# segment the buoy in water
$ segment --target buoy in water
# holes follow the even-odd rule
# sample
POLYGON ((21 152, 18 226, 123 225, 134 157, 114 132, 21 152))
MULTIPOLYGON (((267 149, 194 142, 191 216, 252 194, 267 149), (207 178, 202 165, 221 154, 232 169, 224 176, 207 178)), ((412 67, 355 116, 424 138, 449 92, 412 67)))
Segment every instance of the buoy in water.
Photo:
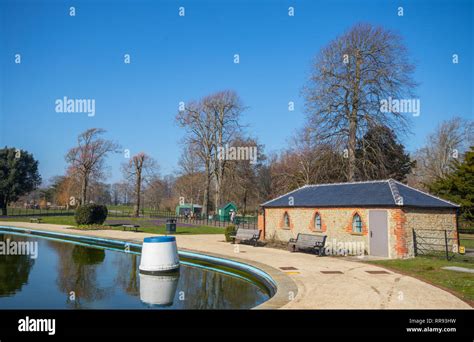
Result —
POLYGON ((169 272, 177 271, 180 265, 179 260, 175 236, 156 236, 154 237, 149 237, 145 238, 142 247, 141 260, 139 268, 140 272, 147 274, 159 274, 169 272))
POLYGON ((157 275, 139 274, 140 284, 140 297, 141 301, 149 305, 168 306, 172 305, 175 296, 179 278, 179 273, 176 272, 172 275, 157 275))

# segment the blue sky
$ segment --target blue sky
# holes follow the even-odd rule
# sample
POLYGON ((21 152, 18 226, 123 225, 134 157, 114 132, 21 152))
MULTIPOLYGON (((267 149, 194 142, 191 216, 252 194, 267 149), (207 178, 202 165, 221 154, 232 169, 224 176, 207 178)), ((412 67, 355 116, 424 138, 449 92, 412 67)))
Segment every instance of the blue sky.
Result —
MULTIPOLYGON (((366 22, 397 31, 404 39, 412 59, 418 67, 414 77, 420 84, 417 93, 421 102, 421 116, 411 120, 413 134, 402 139, 408 150, 413 151, 423 144, 427 135, 441 121, 456 116, 473 119, 473 70, 472 66, 473 24, 473 1, 446 0, 376 1, 148 1, 21 1, 0 0, 0 144, 29 150, 40 162, 40 171, 44 180, 65 172, 64 154, 74 145, 78 134, 88 128, 99 127, 108 130, 106 135, 134 153, 144 151, 152 155, 160 164, 162 174, 173 173, 181 151, 180 141, 185 132, 174 122, 179 102, 196 99, 216 91, 230 89, 237 91, 248 108, 243 115, 243 122, 248 124, 248 133, 258 138, 268 152, 286 148, 289 138, 304 122, 303 99, 299 94, 309 73, 311 61, 322 47, 356 23, 366 22), (92 117, 79 113, 55 113, 55 100, 65 97, 96 99, 96 115, 92 117), (288 101, 295 101, 296 107, 294 112, 287 111, 288 101), (289 5, 295 7, 295 17, 289 17, 287 13, 289 5), (186 17, 178 17, 179 6, 185 6, 186 17), (123 64, 123 55, 131 54, 131 64, 123 64), (69 16, 69 6, 76 6, 76 17, 69 16), (14 55, 20 53, 22 64, 14 64, 14 55), (397 16, 398 6, 404 6, 404 17, 397 16), (459 54, 459 64, 452 64, 453 53, 459 54), (240 64, 233 64, 233 55, 240 54, 240 64)), ((110 173, 109 182, 120 180, 120 164, 126 161, 121 154, 109 157, 110 173)))

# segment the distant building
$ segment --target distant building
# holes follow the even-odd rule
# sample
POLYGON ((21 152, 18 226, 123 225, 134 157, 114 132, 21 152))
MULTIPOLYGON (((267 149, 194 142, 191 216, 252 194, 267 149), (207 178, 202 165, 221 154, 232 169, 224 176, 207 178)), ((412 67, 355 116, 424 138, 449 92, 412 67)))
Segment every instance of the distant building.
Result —
POLYGON ((237 212, 237 206, 232 202, 228 202, 228 203, 218 209, 217 215, 219 221, 230 221, 231 210, 232 211, 237 212))
POLYGON ((183 216, 187 214, 191 214, 191 212, 194 212, 194 215, 200 215, 202 212, 202 207, 201 205, 193 204, 181 204, 183 205, 178 205, 176 208, 176 215, 179 216, 183 216))

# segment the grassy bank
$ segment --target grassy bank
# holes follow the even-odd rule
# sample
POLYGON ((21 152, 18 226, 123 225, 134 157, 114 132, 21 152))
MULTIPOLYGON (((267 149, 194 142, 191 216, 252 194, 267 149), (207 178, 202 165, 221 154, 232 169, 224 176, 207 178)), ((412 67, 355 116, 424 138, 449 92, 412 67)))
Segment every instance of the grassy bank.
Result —
POLYGON ((474 304, 474 277, 472 273, 459 272, 442 269, 442 267, 449 266, 456 266, 474 269, 474 258, 463 256, 456 256, 454 260, 448 261, 439 257, 417 257, 412 259, 398 260, 368 261, 369 263, 385 267, 419 279, 445 289, 456 295, 473 306, 474 304))
POLYGON ((474 234, 459 234, 460 240, 460 245, 470 249, 474 249, 474 234))
MULTIPOLYGON (((78 226, 75 221, 73 216, 42 216, 42 223, 46 223, 53 224, 73 226, 80 229, 99 229, 122 230, 121 224, 128 223, 140 225, 137 231, 155 234, 165 234, 166 229, 165 224, 156 224, 153 220, 141 218, 113 218, 109 219, 101 226, 78 226)), ((224 229, 219 227, 205 226, 189 226, 183 227, 178 225, 177 228, 176 234, 224 234, 224 229)), ((0 218, 0 222, 5 221, 30 222, 29 217, 16 217, 12 218, 0 218)))

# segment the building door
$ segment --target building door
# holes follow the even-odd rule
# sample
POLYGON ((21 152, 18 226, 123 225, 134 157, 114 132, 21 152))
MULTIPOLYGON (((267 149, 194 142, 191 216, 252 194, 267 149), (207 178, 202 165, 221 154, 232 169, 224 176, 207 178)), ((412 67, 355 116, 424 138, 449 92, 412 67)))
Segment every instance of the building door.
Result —
POLYGON ((370 249, 370 256, 377 256, 388 257, 388 233, 387 210, 369 210, 369 227, 370 249))

